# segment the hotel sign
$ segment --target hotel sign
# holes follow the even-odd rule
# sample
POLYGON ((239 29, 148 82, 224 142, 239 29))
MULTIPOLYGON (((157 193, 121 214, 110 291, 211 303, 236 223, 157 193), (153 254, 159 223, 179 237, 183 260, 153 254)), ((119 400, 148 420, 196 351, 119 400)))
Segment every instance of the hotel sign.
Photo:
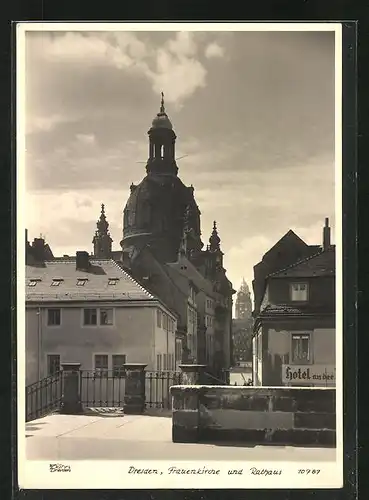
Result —
POLYGON ((335 365, 290 365, 282 364, 282 383, 319 384, 335 385, 335 365))

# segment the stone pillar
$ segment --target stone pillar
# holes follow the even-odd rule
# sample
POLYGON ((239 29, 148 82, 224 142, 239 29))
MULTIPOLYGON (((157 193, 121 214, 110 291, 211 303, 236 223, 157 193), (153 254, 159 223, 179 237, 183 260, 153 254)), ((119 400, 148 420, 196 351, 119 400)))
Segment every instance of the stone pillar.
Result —
POLYGON ((62 363, 62 375, 63 391, 62 402, 60 412, 64 414, 77 414, 82 412, 82 408, 80 390, 80 363, 62 363))
POLYGON ((192 387, 174 386, 170 388, 172 399, 172 441, 180 443, 195 443, 199 441, 200 437, 200 414, 199 407, 200 387, 192 387))
POLYGON ((205 383, 205 373, 206 365, 194 364, 182 364, 178 366, 180 367, 182 374, 182 380, 181 385, 200 385, 205 383))
POLYGON ((134 363, 127 363, 123 365, 126 374, 125 383, 124 410, 124 414, 142 414, 145 409, 145 372, 146 364, 134 363))

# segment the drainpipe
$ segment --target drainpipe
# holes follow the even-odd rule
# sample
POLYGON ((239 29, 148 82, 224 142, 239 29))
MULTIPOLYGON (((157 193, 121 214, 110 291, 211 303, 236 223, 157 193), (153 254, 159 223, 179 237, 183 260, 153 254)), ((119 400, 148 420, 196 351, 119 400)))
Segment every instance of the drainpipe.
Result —
POLYGON ((41 322, 42 318, 41 317, 41 310, 39 306, 37 311, 38 325, 38 336, 37 341, 38 339, 37 358, 37 368, 38 380, 41 380, 40 360, 41 352, 41 338, 42 334, 41 327, 42 329, 41 322))
POLYGON ((169 352, 168 353, 169 345, 168 347, 169 340, 169 321, 172 319, 168 316, 170 315, 167 315, 168 320, 167 318, 166 336, 166 350, 167 368, 168 371, 169 367, 168 356, 169 352))

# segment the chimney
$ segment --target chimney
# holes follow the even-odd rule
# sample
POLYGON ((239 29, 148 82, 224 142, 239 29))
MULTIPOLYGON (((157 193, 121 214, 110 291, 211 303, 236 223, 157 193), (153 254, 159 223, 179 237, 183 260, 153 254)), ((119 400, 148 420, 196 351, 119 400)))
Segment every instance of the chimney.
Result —
POLYGON ((84 271, 88 270, 90 266, 89 255, 87 251, 77 251, 76 254, 76 269, 79 270, 84 270, 84 271))
POLYGON ((323 251, 325 251, 329 249, 331 245, 330 236, 331 229, 329 226, 329 219, 327 218, 325 218, 325 225, 323 229, 323 251))
POLYGON ((45 260, 45 253, 44 251, 45 243, 44 239, 40 237, 41 238, 34 238, 32 245, 33 253, 36 259, 36 260, 41 262, 45 260))

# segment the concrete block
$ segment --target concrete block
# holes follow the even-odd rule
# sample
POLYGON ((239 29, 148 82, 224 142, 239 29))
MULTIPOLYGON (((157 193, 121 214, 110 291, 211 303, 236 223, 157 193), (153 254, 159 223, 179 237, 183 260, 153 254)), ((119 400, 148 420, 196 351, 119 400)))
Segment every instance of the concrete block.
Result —
POLYGON ((296 428, 317 429, 321 430, 325 429, 336 430, 336 415, 333 413, 318 413, 310 412, 308 413, 295 413, 294 418, 294 423, 293 427, 296 428))
POLYGON ((335 390, 325 390, 313 389, 311 390, 304 390, 296 391, 296 394, 294 396, 295 404, 295 408, 297 412, 318 412, 335 413, 335 390))
POLYGON ((224 429, 232 429, 239 431, 249 429, 259 430, 270 429, 289 429, 293 428, 294 417, 293 413, 283 412, 244 411, 236 410, 221 410, 214 410, 210 412, 213 422, 208 424, 211 427, 220 427, 224 429))
POLYGON ((193 427, 198 427, 200 419, 199 417, 199 413, 197 410, 189 411, 188 410, 184 411, 179 410, 177 411, 173 411, 172 418, 173 425, 175 426, 180 425, 178 426, 193 427))
POLYGON ((240 442, 252 444, 264 444, 266 431, 259 429, 245 429, 241 430, 237 429, 208 428, 206 429, 200 428, 200 438, 201 442, 240 442))
POLYGON ((320 431, 308 429, 291 429, 289 430, 275 430, 270 437, 270 442, 276 444, 281 444, 287 446, 335 446, 335 431, 320 431))
POLYGON ((272 407, 272 411, 279 411, 294 412, 296 408, 296 401, 291 397, 289 397, 285 395, 280 395, 282 396, 272 396, 271 401, 272 407))
POLYGON ((199 428, 189 428, 182 426, 177 425, 173 425, 172 430, 172 442, 177 443, 195 443, 199 442, 199 428))

